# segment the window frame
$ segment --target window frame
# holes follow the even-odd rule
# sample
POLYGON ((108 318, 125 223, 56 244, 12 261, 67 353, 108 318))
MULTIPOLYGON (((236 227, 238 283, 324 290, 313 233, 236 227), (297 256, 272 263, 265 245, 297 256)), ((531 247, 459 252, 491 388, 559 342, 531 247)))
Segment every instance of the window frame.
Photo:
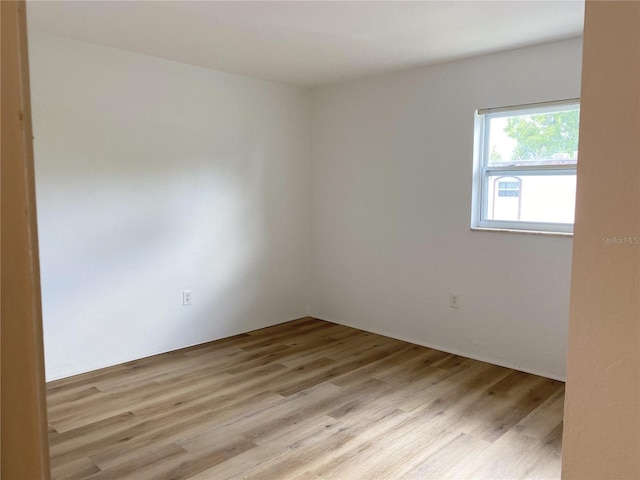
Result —
POLYGON ((551 175, 556 176, 577 174, 577 158, 575 164, 557 165, 511 165, 497 166, 488 164, 490 156, 489 121, 494 118, 522 115, 531 115, 564 111, 569 107, 575 107, 580 108, 580 99, 574 99, 476 110, 474 118, 474 159, 472 201, 472 216, 471 229, 518 231, 541 233, 558 233, 573 234, 574 223, 537 222, 488 219, 489 191, 490 176, 522 178, 523 176, 540 175, 551 175))

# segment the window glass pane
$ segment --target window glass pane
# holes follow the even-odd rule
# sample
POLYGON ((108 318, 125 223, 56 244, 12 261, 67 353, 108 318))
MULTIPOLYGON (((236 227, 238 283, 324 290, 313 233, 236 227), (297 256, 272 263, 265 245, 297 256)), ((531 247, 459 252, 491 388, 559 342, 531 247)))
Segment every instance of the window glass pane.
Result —
POLYGON ((489 116, 487 120, 488 132, 488 165, 534 165, 575 164, 577 160, 579 121, 579 108, 567 106, 567 110, 544 113, 526 114, 520 113, 508 116, 501 115, 493 117, 489 116))
POLYGON ((506 177, 497 174, 487 176, 487 220, 519 221, 553 223, 574 223, 576 181, 576 175, 523 175, 519 177, 506 177), (515 184, 520 187, 510 187, 515 184), (506 185, 510 185, 507 189, 506 185))

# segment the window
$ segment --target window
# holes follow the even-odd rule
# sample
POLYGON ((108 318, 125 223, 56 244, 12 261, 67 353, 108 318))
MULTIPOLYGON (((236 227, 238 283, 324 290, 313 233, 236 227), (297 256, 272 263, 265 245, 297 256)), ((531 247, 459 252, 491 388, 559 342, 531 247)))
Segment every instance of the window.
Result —
POLYGON ((476 114, 476 130, 472 227, 482 228, 553 232, 572 232, 574 219, 579 120, 579 100, 571 100, 532 105, 478 110, 476 114))

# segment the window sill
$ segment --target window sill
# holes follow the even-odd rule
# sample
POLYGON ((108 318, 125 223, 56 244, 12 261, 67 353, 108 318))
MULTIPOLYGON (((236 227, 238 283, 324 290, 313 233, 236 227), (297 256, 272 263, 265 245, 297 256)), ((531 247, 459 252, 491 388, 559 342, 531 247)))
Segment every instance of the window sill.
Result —
POLYGON ((497 228, 475 227, 471 227, 470 230, 473 231, 483 232, 500 233, 518 234, 535 235, 550 236, 561 237, 573 237, 573 232, 557 232, 543 231, 525 230, 515 229, 497 228))

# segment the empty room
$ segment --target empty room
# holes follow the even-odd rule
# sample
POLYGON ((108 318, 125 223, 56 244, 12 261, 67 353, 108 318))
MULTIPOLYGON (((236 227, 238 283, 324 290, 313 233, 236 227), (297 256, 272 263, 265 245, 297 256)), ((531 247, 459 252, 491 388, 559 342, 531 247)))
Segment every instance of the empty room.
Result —
POLYGON ((50 479, 301 479, 640 479, 640 60, 640 2, 588 1, 2 1, 2 477, 8 480, 50 479))

